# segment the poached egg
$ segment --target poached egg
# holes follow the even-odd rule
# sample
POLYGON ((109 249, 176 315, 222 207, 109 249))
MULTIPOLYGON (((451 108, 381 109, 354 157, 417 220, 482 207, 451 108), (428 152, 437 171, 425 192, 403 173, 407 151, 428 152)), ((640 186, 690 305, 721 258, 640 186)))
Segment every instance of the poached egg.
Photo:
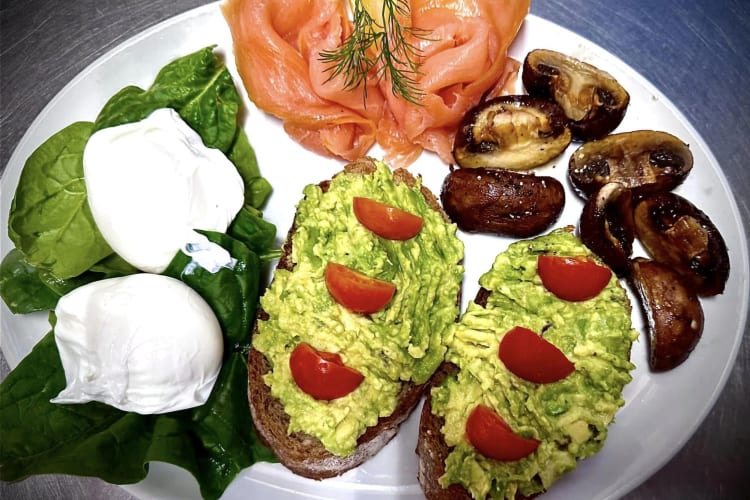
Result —
POLYGON ((200 295, 183 282, 167 276, 141 273, 97 281, 77 288, 59 299, 55 312, 57 318, 54 334, 66 379, 66 387, 53 399, 52 403, 81 403, 98 400, 121 410, 147 414, 165 413, 202 405, 207 401, 221 368, 223 352, 223 338, 219 323, 211 308, 200 295))
POLYGON ((111 248, 134 267, 146 272, 162 273, 180 249, 190 255, 190 248, 199 248, 200 252, 191 256, 211 272, 225 266, 231 267, 232 261, 230 254, 194 230, 197 229, 224 232, 244 204, 244 183, 235 166, 221 151, 204 146, 201 138, 172 108, 156 109, 144 120, 98 130, 89 139, 84 150, 83 166, 88 202, 96 225, 111 248))

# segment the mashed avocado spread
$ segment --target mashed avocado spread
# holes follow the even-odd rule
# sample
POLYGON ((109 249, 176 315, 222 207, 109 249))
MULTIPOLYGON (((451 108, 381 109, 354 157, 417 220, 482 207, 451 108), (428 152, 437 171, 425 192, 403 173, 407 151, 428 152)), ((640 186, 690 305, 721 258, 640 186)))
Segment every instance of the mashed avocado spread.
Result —
POLYGON ((592 255, 576 237, 562 228, 536 239, 516 242, 497 257, 491 270, 480 278, 480 285, 491 292, 486 307, 471 303, 459 322, 450 328, 447 335, 448 349, 445 359, 459 366, 460 371, 432 391, 432 412, 446 419, 443 429, 447 445, 453 448, 446 461, 446 472, 439 482, 444 486, 455 483, 462 484, 476 498, 514 498, 517 492, 528 496, 545 490, 564 473, 575 468, 578 460, 595 454, 603 446, 609 425, 619 407, 623 405, 622 389, 631 379, 630 372, 634 367, 629 361, 630 347, 638 335, 631 325, 631 307, 625 292, 614 276, 604 290, 595 298, 582 302, 566 302, 555 297, 544 288, 537 274, 537 258, 541 253, 565 256, 592 255), (575 365, 575 371, 562 380, 547 384, 536 384, 520 379, 507 370, 498 357, 499 343, 505 333, 517 325, 542 333, 544 338, 558 347, 575 365), (503 462, 486 458, 476 452, 465 437, 466 420, 471 410, 480 403, 495 409, 517 434, 542 441, 536 451, 517 461, 503 462))
POLYGON ((445 353, 444 334, 459 314, 457 299, 463 275, 463 243, 456 237, 456 228, 425 202, 419 179, 413 187, 395 181, 387 165, 378 162, 373 174, 344 173, 333 177, 326 192, 315 184, 304 188, 304 199, 298 204, 292 241, 293 272, 277 269, 272 284, 261 299, 261 305, 270 318, 260 323, 252 345, 266 356, 273 368, 264 379, 290 416, 289 432, 302 431, 318 438, 331 453, 346 456, 354 451, 358 437, 380 417, 392 414, 403 381, 426 382, 442 361, 445 353), (289 357, 294 348, 305 341, 319 351, 339 353, 344 364, 359 371, 366 378, 354 392, 332 401, 317 401, 296 387, 289 366, 289 357), (328 261, 342 264, 369 276, 394 283, 398 289, 386 309, 368 316, 350 312, 331 298, 324 280, 324 270, 328 261), (425 222, 418 236, 405 241, 392 241, 376 236, 358 222, 353 212, 352 201, 355 196, 371 198, 421 216, 425 222))

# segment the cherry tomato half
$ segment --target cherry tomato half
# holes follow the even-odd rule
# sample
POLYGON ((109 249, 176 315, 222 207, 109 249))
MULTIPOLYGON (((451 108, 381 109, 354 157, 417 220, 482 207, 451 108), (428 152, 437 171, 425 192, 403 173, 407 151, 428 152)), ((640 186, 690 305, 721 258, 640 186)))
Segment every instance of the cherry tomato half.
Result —
POLYGON ((586 257, 568 257, 549 255, 539 255, 538 260, 538 267, 537 271, 546 289, 561 299, 569 301, 582 301, 590 299, 596 296, 606 287, 612 274, 610 269, 601 265, 586 257))
POLYGON ((505 334, 500 343, 498 355, 503 364, 515 375, 525 380, 539 384, 555 382, 564 378, 574 371, 575 365, 555 345, 549 342, 533 331, 523 327, 517 326, 505 334))
POLYGON ((486 406, 480 404, 472 410, 466 424, 466 434, 469 441, 479 453, 489 458, 500 461, 514 461, 526 457, 537 449, 539 441, 532 438, 525 438, 514 433, 508 424, 495 412, 486 406))
POLYGON ((372 199, 360 197, 354 197, 353 202, 354 213, 359 222, 368 229, 380 237, 393 240, 407 240, 417 235, 421 229, 424 222, 423 218, 396 207, 381 203, 372 199))
POLYGON ((302 391, 318 400, 333 400, 344 396, 352 392, 360 385, 365 378, 360 372, 343 364, 340 355, 333 353, 321 352, 306 343, 299 343, 293 351, 289 360, 291 372, 296 384, 302 391))
POLYGON ((329 262, 325 270, 325 281, 329 292, 335 301, 354 312, 364 314, 372 314, 384 308, 390 301, 396 290, 396 286, 389 282, 370 277, 341 264, 329 262))

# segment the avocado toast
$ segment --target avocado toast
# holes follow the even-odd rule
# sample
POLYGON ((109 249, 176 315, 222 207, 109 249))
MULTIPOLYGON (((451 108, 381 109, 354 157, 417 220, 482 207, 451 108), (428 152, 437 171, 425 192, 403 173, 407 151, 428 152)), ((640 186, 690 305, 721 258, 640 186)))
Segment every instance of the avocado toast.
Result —
POLYGON ((614 275, 602 283, 603 289, 590 299, 572 301, 560 299, 544 286, 538 267, 539 256, 582 257, 598 264, 595 257, 566 227, 540 237, 511 244, 506 251, 498 255, 491 269, 480 278, 480 290, 459 321, 448 331, 446 360, 427 395, 421 416, 417 449, 419 457, 419 481, 428 499, 485 498, 521 498, 532 497, 546 490, 565 473, 575 468, 578 460, 592 456, 601 449, 616 412, 624 403, 621 392, 631 378, 630 348, 637 335, 631 324, 631 306, 626 294, 614 275), (510 370, 512 359, 503 358, 502 347, 517 326, 535 332, 570 362, 572 368, 554 381, 533 382, 510 370), (498 458, 481 449, 487 444, 472 439, 471 419, 480 405, 501 418, 507 431, 504 441, 494 436, 484 441, 512 443, 517 449, 528 446, 519 456, 498 458))
POLYGON ((441 210, 436 198, 404 169, 392 172, 386 165, 366 158, 351 164, 330 180, 305 188, 271 285, 262 298, 249 356, 249 401, 254 422, 262 439, 273 449, 282 464, 297 474, 316 479, 335 476, 361 464, 385 445, 419 402, 426 384, 444 359, 444 332, 458 318, 462 275, 463 244, 456 236, 456 229, 441 210), (360 382, 352 392, 328 399, 309 392, 295 372, 294 354, 304 343, 360 374, 360 382), (373 278, 395 285, 395 292, 385 308, 373 313, 353 312, 333 298, 326 279, 328 264, 342 265, 373 278), (403 240, 382 238, 360 223, 352 209, 354 197, 373 199, 421 217, 424 223, 416 236, 403 240))

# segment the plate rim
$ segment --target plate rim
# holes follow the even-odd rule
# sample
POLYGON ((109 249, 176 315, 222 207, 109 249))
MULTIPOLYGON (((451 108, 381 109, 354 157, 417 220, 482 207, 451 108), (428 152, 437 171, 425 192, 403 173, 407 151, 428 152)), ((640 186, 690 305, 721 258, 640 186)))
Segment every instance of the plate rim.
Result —
MULTIPOLYGON (((548 24, 578 39, 582 39, 597 52, 606 54, 609 63, 625 73, 650 93, 654 95, 685 128, 707 157, 725 193, 729 194, 728 203, 732 209, 731 218, 740 246, 733 255, 733 267, 740 263, 739 269, 747 271, 750 267, 750 258, 748 254, 748 238, 743 225, 737 201, 723 169, 705 140, 683 113, 664 93, 626 62, 597 43, 561 25, 530 12, 527 17, 533 23, 548 24)), ((190 18, 208 15, 215 15, 222 1, 218 0, 186 11, 158 22, 123 41, 99 56, 60 89, 33 120, 14 148, 0 178, 2 185, 7 184, 8 166, 25 162, 25 158, 20 158, 21 153, 45 119, 57 105, 76 85, 118 53, 176 24, 180 24, 190 18)), ((636 475, 628 482, 622 494, 632 490, 653 475, 676 455, 694 435, 698 428, 713 409, 727 382, 736 362, 748 322, 750 283, 747 273, 743 273, 741 280, 744 285, 740 299, 743 313, 738 324, 738 330, 732 345, 729 356, 719 375, 719 383, 712 388, 710 397, 695 415, 689 428, 669 451, 663 454, 656 467, 636 475)), ((23 356, 19 357, 15 364, 11 363, 13 356, 9 357, 5 343, 0 343, 0 349, 12 368, 23 356)), ((241 93, 245 92, 240 83, 236 82, 241 93)), ((117 485, 129 491, 130 485, 117 485)), ((8 312, 4 305, 1 311, 4 315, 8 312)), ((4 338, 8 334, 1 334, 0 339, 4 338)), ((3 190, 3 195, 8 195, 7 190, 3 190)), ((3 248, 2 254, 8 253, 3 248)))

